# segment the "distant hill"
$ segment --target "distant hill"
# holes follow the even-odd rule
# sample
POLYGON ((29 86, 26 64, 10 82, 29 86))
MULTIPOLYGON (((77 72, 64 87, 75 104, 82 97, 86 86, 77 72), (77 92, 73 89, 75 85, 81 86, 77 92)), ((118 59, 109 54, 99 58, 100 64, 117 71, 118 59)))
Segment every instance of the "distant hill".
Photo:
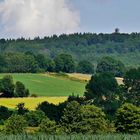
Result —
POLYGON ((50 56, 52 58, 61 53, 65 53, 70 54, 73 56, 76 61, 83 60, 88 60, 92 62, 94 64, 96 64, 99 59, 104 56, 110 56, 114 57, 114 58, 122 61, 125 65, 129 67, 133 66, 134 67, 138 67, 140 64, 140 33, 135 33, 127 34, 121 33, 103 34, 85 33, 83 34, 77 33, 74 34, 66 35, 65 34, 58 36, 55 35, 51 37, 45 37, 41 39, 37 37, 33 39, 34 40, 21 38, 16 40, 12 39, 4 40, 6 39, 0 39, 0 53, 17 52, 28 52, 28 51, 32 52, 36 54, 40 53, 46 55, 50 56))

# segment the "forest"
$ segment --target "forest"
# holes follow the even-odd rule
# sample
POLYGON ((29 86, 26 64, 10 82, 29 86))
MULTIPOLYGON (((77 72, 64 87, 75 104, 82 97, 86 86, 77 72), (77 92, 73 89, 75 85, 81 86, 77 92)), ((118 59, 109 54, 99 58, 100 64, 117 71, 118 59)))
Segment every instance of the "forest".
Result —
POLYGON ((107 34, 99 33, 101 34, 91 33, 78 33, 72 34, 66 35, 68 34, 63 34, 59 36, 54 35, 50 37, 45 37, 43 38, 37 37, 33 39, 17 38, 19 39, 0 39, 0 52, 1 54, 16 53, 25 53, 30 52, 36 55, 37 54, 42 54, 52 59, 56 57, 58 55, 63 53, 66 54, 70 54, 74 59, 77 62, 84 60, 89 60, 92 64, 96 65, 99 60, 104 56, 109 56, 121 61, 128 67, 138 67, 140 63, 139 61, 140 57, 140 33, 130 33, 132 34, 115 32, 111 34, 107 34))

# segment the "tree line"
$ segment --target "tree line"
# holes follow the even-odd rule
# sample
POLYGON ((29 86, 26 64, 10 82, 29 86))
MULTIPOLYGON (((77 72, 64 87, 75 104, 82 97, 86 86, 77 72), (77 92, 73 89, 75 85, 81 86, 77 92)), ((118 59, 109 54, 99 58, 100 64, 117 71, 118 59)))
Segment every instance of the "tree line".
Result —
POLYGON ((3 73, 30 73, 49 72, 57 72, 71 73, 75 72, 87 74, 92 74, 96 73, 109 72, 113 73, 115 76, 122 77, 124 74, 126 70, 125 66, 122 62, 117 60, 110 57, 105 57, 101 58, 99 62, 97 64, 97 69, 90 61, 86 60, 82 60, 78 62, 75 61, 75 60, 71 55, 67 54, 61 54, 57 55, 54 59, 52 59, 41 54, 36 55, 30 52, 25 52, 27 53, 9 53, 1 54, 0 57, 0 72, 3 73))
POLYGON ((19 39, 0 39, 0 52, 1 54, 6 53, 25 53, 29 51, 35 54, 41 53, 51 58, 52 59, 58 55, 59 54, 68 52, 67 53, 73 56, 77 63, 78 62, 83 60, 87 60, 89 61, 93 64, 97 64, 98 60, 103 56, 112 56, 117 59, 120 60, 128 67, 132 66, 132 67, 136 66, 136 67, 140 64, 138 60, 140 59, 140 33, 131 33, 131 34, 115 32, 115 33, 110 34, 106 34, 100 33, 101 34, 91 33, 86 33, 80 34, 82 33, 68 34, 70 35, 63 34, 59 36, 54 35, 50 37, 46 37, 42 38, 37 37, 33 39, 17 38, 19 39), (134 56, 135 53, 135 58, 134 56))

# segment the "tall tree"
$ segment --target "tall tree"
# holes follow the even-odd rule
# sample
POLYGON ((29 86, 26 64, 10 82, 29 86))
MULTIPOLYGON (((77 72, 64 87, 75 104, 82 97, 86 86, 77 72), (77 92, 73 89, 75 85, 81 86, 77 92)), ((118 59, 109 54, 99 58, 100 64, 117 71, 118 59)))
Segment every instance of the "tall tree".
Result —
POLYGON ((0 84, 1 90, 1 92, 4 93, 0 96, 5 97, 14 97, 14 89, 15 87, 14 82, 12 76, 8 75, 7 75, 3 77, 0 83, 1 85, 0 84))
POLYGON ((65 72, 70 73, 75 71, 75 64, 73 59, 71 55, 65 54, 61 54, 57 56, 54 61, 55 61, 56 68, 55 68, 57 72, 65 72))
POLYGON ((117 96, 118 84, 115 78, 112 74, 107 73, 103 73, 101 74, 97 74, 91 77, 91 79, 87 85, 86 84, 86 88, 85 97, 90 100, 91 99, 92 99, 94 104, 97 106, 102 107, 102 109, 108 113, 108 114, 113 115, 119 105, 119 100, 117 100, 117 96))
POLYGON ((125 72, 125 68, 124 64, 120 61, 118 61, 110 57, 103 57, 99 62, 97 65, 97 70, 96 71, 97 73, 101 73, 108 72, 114 74, 114 76, 118 77, 122 77, 123 76, 125 72))
POLYGON ((125 77, 124 75, 124 81, 123 79, 125 87, 127 93, 126 96, 127 101, 132 103, 136 105, 139 105, 140 107, 140 68, 136 69, 131 69, 127 72, 126 73, 125 77))

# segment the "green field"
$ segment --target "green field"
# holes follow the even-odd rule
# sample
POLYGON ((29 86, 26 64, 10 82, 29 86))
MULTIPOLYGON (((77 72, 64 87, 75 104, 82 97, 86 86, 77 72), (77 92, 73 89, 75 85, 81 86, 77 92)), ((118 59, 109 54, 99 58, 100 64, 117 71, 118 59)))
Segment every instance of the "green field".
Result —
MULTIPOLYGON (((47 96, 51 97, 66 96, 72 95, 74 93, 75 95, 79 94, 78 95, 82 96, 84 92, 86 83, 82 82, 75 81, 68 79, 60 77, 57 77, 51 76, 47 74, 9 74, 13 76, 14 80, 14 82, 16 81, 20 81, 24 83, 27 88, 29 89, 31 94, 37 94, 39 96, 47 96)), ((7 74, 0 74, 0 78, 2 78, 2 77, 7 74)))

